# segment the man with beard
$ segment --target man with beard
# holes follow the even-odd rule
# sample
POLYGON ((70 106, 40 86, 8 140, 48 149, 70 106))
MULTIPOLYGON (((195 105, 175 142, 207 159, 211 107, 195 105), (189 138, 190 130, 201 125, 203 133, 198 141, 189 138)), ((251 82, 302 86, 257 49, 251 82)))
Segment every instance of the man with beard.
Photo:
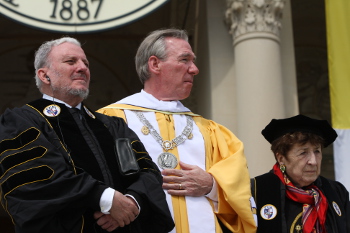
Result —
POLYGON ((89 63, 79 42, 75 38, 65 37, 60 39, 49 41, 40 46, 35 55, 36 84, 43 95, 42 99, 31 102, 20 108, 6 110, 0 119, 0 191, 2 204, 14 223, 16 232, 34 233, 43 232, 57 233, 72 232, 168 232, 174 226, 161 185, 162 176, 136 135, 120 118, 106 116, 91 111, 81 102, 88 96, 90 79, 89 63))

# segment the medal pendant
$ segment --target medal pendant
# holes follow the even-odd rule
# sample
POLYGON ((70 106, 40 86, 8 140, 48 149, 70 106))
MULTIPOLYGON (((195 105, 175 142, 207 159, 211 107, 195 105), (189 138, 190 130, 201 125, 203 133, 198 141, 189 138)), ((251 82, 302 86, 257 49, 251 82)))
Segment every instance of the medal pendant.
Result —
POLYGON ((158 165, 163 169, 173 169, 177 166, 178 162, 178 161, 175 155, 171 153, 167 152, 162 152, 158 157, 158 165))
POLYGON ((148 135, 150 131, 149 131, 148 127, 144 126, 143 126, 141 130, 141 131, 144 135, 148 135))

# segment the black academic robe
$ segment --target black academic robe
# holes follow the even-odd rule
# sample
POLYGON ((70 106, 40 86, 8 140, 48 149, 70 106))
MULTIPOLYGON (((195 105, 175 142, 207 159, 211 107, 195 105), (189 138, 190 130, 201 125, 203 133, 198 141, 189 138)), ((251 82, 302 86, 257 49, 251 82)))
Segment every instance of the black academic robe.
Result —
POLYGON ((1 203, 12 219, 15 225, 16 232, 33 233, 45 232, 56 233, 66 232, 75 233, 106 232, 98 226, 92 216, 95 211, 100 211, 99 203, 101 195, 107 187, 111 187, 125 194, 129 194, 135 197, 141 208, 141 213, 133 223, 123 228, 119 228, 114 232, 169 232, 174 226, 165 198, 164 192, 161 187, 162 177, 157 167, 152 161, 136 134, 120 118, 107 116, 91 111, 83 105, 82 110, 76 113, 62 104, 41 99, 32 102, 20 108, 5 111, 0 120, 0 185, 1 203), (139 174, 129 177, 123 176, 119 170, 115 147, 116 138, 129 138, 140 169, 139 174))
MULTIPOLYGON (((256 177, 252 179, 252 194, 255 200, 257 206, 258 226, 257 233, 302 233, 302 204, 293 201, 286 197, 286 187, 272 171, 270 172, 256 177)), ((321 176, 313 183, 322 190, 328 201, 328 206, 326 220, 326 233, 350 233, 350 209, 349 194, 345 187, 341 183, 327 179, 321 176)))

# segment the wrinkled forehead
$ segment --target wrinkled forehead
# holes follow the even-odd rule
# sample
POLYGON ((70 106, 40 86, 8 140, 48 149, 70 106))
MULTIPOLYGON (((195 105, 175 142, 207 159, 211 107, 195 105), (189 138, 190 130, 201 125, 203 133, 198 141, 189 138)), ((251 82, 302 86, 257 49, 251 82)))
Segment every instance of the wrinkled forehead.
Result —
POLYGON ((73 58, 80 59, 86 61, 87 61, 87 59, 84 50, 79 46, 75 44, 67 42, 65 42, 61 44, 53 47, 52 48, 49 55, 49 59, 56 59, 73 58))
POLYGON ((169 37, 165 39, 166 43, 166 50, 169 56, 170 55, 174 55, 178 57, 189 57, 196 58, 196 57, 189 43, 185 40, 179 38, 169 37))

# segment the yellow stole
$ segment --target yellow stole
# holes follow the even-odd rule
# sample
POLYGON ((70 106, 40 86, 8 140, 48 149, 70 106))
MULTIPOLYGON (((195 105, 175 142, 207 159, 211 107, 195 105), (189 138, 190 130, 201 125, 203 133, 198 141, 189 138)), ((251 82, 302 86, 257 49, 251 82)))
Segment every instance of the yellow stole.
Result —
MULTIPOLYGON (((207 121, 202 121, 200 115, 189 112, 169 112, 150 109, 134 106, 124 104, 120 104, 116 105, 112 104, 98 111, 99 112, 109 115, 109 111, 105 112, 104 113, 104 109, 135 110, 145 111, 150 112, 155 112, 157 121, 159 125, 160 133, 161 137, 165 140, 171 140, 176 137, 174 129, 174 120, 172 115, 177 114, 188 115, 192 116, 202 135, 204 139, 205 144, 206 158, 206 171, 212 166, 212 160, 210 160, 210 156, 212 149, 210 141, 211 141, 210 136, 206 130, 209 126, 207 121)), ((189 233, 189 225, 188 221, 186 201, 185 196, 172 196, 172 200, 174 219, 175 223, 176 233, 189 233)), ((122 117, 127 123, 126 117, 124 111, 112 111, 116 114, 113 116, 122 117)), ((216 233, 223 233, 216 218, 216 233)), ((179 161, 179 156, 178 151, 176 147, 170 151, 177 157, 179 161)), ((180 169, 179 164, 175 169, 180 169)), ((209 200, 212 206, 213 205, 210 199, 209 200)))

